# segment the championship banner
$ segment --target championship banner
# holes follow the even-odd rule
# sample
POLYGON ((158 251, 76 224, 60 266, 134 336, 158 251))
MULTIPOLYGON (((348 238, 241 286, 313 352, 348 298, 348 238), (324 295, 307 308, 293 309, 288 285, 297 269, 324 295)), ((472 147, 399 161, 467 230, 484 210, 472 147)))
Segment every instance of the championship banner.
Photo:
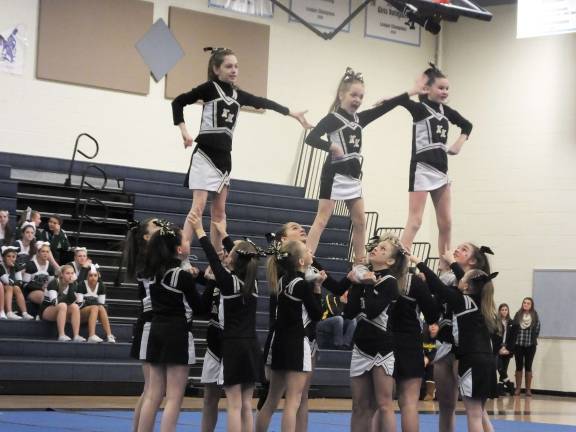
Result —
POLYGON ((209 0, 208 3, 209 7, 212 7, 230 10, 234 12, 255 16, 271 18, 273 17, 273 4, 268 0, 209 0))
MULTIPOLYGON (((290 9, 310 24, 316 27, 331 29, 337 28, 351 13, 351 0, 290 0, 290 9)), ((350 32, 350 23, 342 31, 350 32)), ((297 21, 290 16, 289 21, 297 21)))
POLYGON ((375 0, 367 6, 365 13, 365 37, 369 37, 417 46, 420 46, 421 33, 421 29, 420 25, 416 25, 412 28, 406 24, 407 18, 399 11, 390 5, 384 0, 375 0))

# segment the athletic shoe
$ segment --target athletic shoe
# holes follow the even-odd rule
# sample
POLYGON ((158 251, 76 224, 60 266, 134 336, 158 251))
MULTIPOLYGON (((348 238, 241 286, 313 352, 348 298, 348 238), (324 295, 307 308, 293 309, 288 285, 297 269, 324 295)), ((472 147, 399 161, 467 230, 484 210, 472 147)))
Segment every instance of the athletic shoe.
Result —
POLYGON ((87 339, 88 344, 89 343, 100 343, 104 340, 95 334, 91 336, 87 339))
POLYGON ((26 312, 23 312, 22 315, 22 319, 27 320, 34 320, 35 318, 33 316, 26 312))
POLYGON ((86 340, 85 338, 79 335, 76 336, 72 339, 74 343, 75 342, 85 342, 86 340))
POLYGON ((12 320, 21 320, 22 318, 12 311, 6 314, 7 318, 7 319, 12 320))
POLYGON ((58 341, 62 342, 66 342, 71 341, 71 338, 70 337, 66 335, 63 335, 58 337, 58 341))
POLYGON ((108 335, 106 341, 109 343, 116 343, 116 339, 114 335, 110 334, 112 335, 108 335))

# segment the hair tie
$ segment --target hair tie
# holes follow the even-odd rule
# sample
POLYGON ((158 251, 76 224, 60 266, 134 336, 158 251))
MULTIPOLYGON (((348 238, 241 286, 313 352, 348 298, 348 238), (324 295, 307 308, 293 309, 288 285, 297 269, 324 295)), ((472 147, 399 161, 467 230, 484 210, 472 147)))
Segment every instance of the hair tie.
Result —
POLYGON ((363 74, 360 72, 356 73, 352 68, 348 67, 347 67, 343 80, 345 82, 356 80, 361 82, 364 83, 363 74))
POLYGON ((74 253, 80 252, 83 251, 87 253, 88 253, 88 251, 86 247, 75 247, 74 249, 74 253))
POLYGON ((41 249, 42 247, 46 246, 50 247, 50 243, 46 241, 37 241, 35 244, 37 250, 41 249))
POLYGON ((494 255, 494 253, 491 249, 490 247, 486 246, 481 246, 479 249, 480 252, 486 254, 494 255))

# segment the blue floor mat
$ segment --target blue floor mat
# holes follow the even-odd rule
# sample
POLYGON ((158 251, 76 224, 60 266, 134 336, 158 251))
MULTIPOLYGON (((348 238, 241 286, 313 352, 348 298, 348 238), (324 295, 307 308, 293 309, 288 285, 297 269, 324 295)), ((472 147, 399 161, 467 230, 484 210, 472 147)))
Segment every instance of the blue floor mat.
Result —
MULTIPOLYGON (((0 411, 0 431, 5 432, 119 432, 131 430, 132 412, 119 410, 115 411, 75 411, 59 410, 55 411, 0 411)), ((309 432, 343 432, 349 430, 350 418, 350 413, 334 412, 311 412, 309 422, 309 432)), ((539 423, 530 423, 501 420, 493 420, 494 429, 499 432, 576 432, 576 427, 539 423)), ((187 432, 198 430, 200 426, 200 412, 182 412, 179 421, 178 432, 187 432)), ((437 432, 438 415, 424 414, 420 416, 420 432, 437 432)), ((280 420, 281 414, 277 413, 273 418, 269 432, 280 432, 280 420)), ((226 431, 226 413, 221 411, 216 431, 221 432, 226 431)), ((466 431, 466 417, 458 414, 456 431, 466 431)))

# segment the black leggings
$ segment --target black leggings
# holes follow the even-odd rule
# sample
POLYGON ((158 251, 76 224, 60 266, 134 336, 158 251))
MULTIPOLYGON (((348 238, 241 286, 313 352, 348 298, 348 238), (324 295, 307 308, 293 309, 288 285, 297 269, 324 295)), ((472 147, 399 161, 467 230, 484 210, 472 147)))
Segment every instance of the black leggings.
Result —
POLYGON ((499 380, 500 382, 504 382, 508 381, 508 369, 509 363, 512 357, 510 355, 504 356, 500 356, 499 354, 497 364, 497 368, 499 376, 499 380))
POLYGON ((515 348, 515 354, 516 372, 521 372, 524 368, 526 372, 532 372, 532 365, 533 361, 536 351, 536 345, 526 346, 518 346, 518 344, 515 348))

